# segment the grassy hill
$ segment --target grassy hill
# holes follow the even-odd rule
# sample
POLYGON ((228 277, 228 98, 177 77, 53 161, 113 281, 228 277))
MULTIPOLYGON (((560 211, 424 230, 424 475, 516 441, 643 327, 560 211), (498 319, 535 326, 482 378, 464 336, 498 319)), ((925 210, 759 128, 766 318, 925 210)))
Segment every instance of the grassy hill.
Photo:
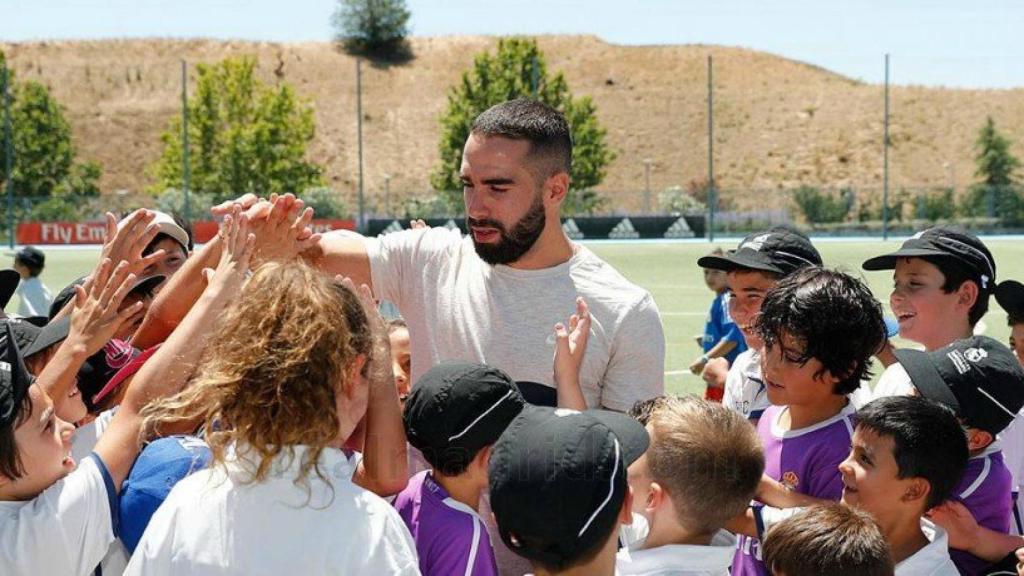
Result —
MULTIPOLYGON (((818 67, 747 49, 696 45, 618 46, 591 36, 544 36, 537 38, 552 70, 563 70, 574 93, 592 96, 618 156, 601 188, 621 210, 639 207, 644 183, 644 159, 651 159, 651 186, 654 190, 704 179, 707 166, 706 57, 713 54, 715 65, 716 174, 719 187, 739 191, 730 195, 738 208, 775 206, 786 201, 782 195, 764 193, 801 184, 867 187, 882 186, 882 87, 846 78, 818 67)), ((325 166, 330 186, 349 196, 356 188, 355 61, 329 44, 147 39, 130 40, 37 42, 0 44, 19 77, 44 81, 67 109, 81 157, 103 164, 103 190, 141 190, 153 180, 147 170, 160 153, 159 135, 180 107, 180 62, 214 62, 228 56, 250 54, 258 58, 261 75, 269 81, 286 80, 316 107, 317 135, 310 157, 325 166)), ((381 196, 389 173, 392 198, 428 193, 428 173, 437 160, 438 118, 445 106, 447 89, 472 62, 473 55, 496 44, 491 37, 413 38, 414 59, 405 65, 385 67, 364 66, 364 157, 367 192, 381 196)), ((892 91, 890 179, 891 187, 947 186, 953 181, 959 189, 974 180, 973 141, 986 116, 993 116, 999 129, 1016 143, 1013 151, 1024 157, 1024 90, 973 90, 895 86, 892 91)))

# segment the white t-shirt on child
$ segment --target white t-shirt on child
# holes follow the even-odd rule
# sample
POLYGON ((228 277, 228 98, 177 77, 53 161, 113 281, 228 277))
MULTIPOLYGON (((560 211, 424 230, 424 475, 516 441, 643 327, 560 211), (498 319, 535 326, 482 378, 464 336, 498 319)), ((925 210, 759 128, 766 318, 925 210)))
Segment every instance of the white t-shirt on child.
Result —
POLYGON ((47 489, 30 502, 0 502, 0 572, 6 576, 19 575, 52 575, 85 576, 92 573, 114 541, 114 534, 117 494, 106 468, 97 455, 91 455, 83 460, 74 471, 47 489))
POLYGON ((513 379, 554 386, 552 364, 555 345, 553 326, 575 314, 577 296, 582 296, 589 306, 592 319, 591 332, 579 379, 588 407, 628 411, 636 401, 664 394, 665 337, 657 308, 649 292, 633 284, 582 245, 574 244, 575 253, 567 262, 542 270, 521 270, 502 265, 490 266, 477 256, 471 237, 463 238, 457 230, 434 228, 399 232, 364 240, 369 258, 375 295, 396 304, 409 326, 413 382, 434 365, 446 360, 483 362, 506 371, 513 379))

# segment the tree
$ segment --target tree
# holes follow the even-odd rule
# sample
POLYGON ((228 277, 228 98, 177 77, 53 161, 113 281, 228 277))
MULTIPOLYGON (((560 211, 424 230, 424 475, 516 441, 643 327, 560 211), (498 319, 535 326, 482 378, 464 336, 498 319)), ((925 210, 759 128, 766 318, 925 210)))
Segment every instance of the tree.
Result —
MULTIPOLYGON (((94 197, 99 195, 98 181, 101 174, 99 164, 76 162, 76 151, 72 141, 71 127, 64 115, 64 109, 51 95, 47 87, 35 81, 17 82, 12 71, 7 68, 11 106, 11 140, 13 147, 12 179, 15 195, 23 199, 19 204, 17 219, 31 217, 35 207, 49 204, 43 211, 47 214, 60 213, 66 215, 76 214, 83 197, 94 197)), ((0 145, 0 182, 7 183, 6 164, 3 160, 3 149, 0 145)), ((7 69, 4 54, 0 50, 0 70, 7 69)))
POLYGON ((1020 165, 1020 161, 1009 152, 1010 142, 996 131, 993 119, 988 117, 985 124, 980 131, 975 147, 978 151, 976 158, 977 167, 976 175, 983 178, 983 184, 987 186, 1008 186, 1014 182, 1014 172, 1020 165))
MULTIPOLYGON (((312 107, 300 101, 291 87, 283 83, 276 88, 268 86, 256 77, 256 60, 250 57, 225 59, 216 65, 197 65, 198 78, 194 95, 188 99, 191 189, 219 200, 249 192, 261 195, 290 192, 298 193, 322 183, 320 166, 304 160, 307 146, 316 134, 312 107)), ((173 118, 168 129, 161 137, 165 149, 154 168, 158 179, 156 191, 183 186, 182 117, 173 118)))
POLYGON ((564 205, 565 214, 594 212, 605 200, 591 189, 603 180, 608 165, 616 156, 605 141, 607 132, 598 121, 594 104, 589 97, 573 98, 562 72, 549 76, 544 57, 533 38, 509 38, 499 40, 496 53, 484 52, 475 57, 473 68, 463 73, 460 83, 449 90, 447 109, 440 119, 442 131, 439 147, 440 161, 431 175, 431 185, 456 214, 464 211, 459 174, 463 148, 474 119, 491 106, 517 97, 535 97, 561 111, 569 122, 574 145, 572 162, 571 189, 564 205))
POLYGON ((332 23, 335 29, 335 38, 351 53, 382 57, 407 55, 408 49, 405 39, 408 34, 408 21, 411 15, 404 0, 339 0, 337 8, 332 17, 332 23))

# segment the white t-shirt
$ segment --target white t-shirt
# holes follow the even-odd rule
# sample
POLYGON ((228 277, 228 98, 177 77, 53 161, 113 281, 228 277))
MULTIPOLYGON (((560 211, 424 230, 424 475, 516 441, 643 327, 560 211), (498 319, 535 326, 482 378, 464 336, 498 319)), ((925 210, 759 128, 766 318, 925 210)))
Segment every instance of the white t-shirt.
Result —
POLYGON ((332 574, 419 574, 415 545, 398 513, 380 497, 351 483, 352 465, 342 451, 329 448, 323 451, 318 466, 330 483, 311 473, 307 488, 294 482, 307 447, 296 445, 294 458, 285 453, 277 457, 267 478, 259 483, 245 483, 256 464, 229 451, 228 462, 195 473, 177 483, 151 520, 124 574, 134 575, 293 574, 297 575, 332 574))
POLYGON ((1019 494, 1021 485, 1024 481, 1024 410, 1020 410, 1016 417, 998 436, 999 443, 1002 447, 1004 462, 1011 474, 1013 490, 1018 493, 1014 506, 1014 517, 1011 523, 1011 533, 1024 536, 1024 526, 1019 525, 1024 523, 1024 499, 1019 494))
POLYGON ((98 456, 93 455, 84 459, 74 471, 48 488, 33 500, 24 502, 0 502, 0 572, 6 576, 17 575, 87 575, 92 573, 114 541, 114 534, 117 494, 106 468, 98 456))
POLYGON ((909 375, 901 364, 897 362, 887 367, 880 376, 879 380, 874 389, 874 399, 885 397, 894 396, 908 396, 913 394, 914 386, 909 375))
POLYGON ((761 375, 761 360, 760 355, 756 349, 748 349, 736 357, 727 375, 722 402, 724 406, 737 412, 747 419, 756 420, 760 418, 762 413, 771 405, 768 399, 765 385, 761 375))
POLYGON ((51 292, 42 282, 38 276, 22 279, 16 290, 19 300, 18 314, 23 317, 40 316, 48 316, 52 298, 51 292))
POLYGON ((923 518, 921 524, 922 531, 929 541, 926 546, 910 557, 897 564, 895 568, 895 576, 957 576, 959 573, 949 556, 948 545, 948 536, 942 528, 923 518))
POLYGON ((649 293, 629 281, 582 245, 574 245, 575 253, 566 263, 540 270, 521 270, 502 265, 490 266, 477 257, 471 237, 462 238, 457 229, 433 228, 392 233, 382 237, 365 239, 376 296, 395 303, 409 325, 413 382, 434 365, 444 360, 481 361, 506 371, 513 379, 554 386, 552 363, 555 346, 553 326, 574 314, 577 295, 585 298, 592 315, 591 332, 580 376, 582 390, 588 406, 628 411, 635 402, 664 394, 665 341, 658 309, 649 293))
POLYGON ((616 557, 616 570, 618 575, 625 576, 719 576, 728 575, 735 551, 735 545, 717 545, 713 544, 705 546, 695 545, 668 545, 642 550, 620 549, 616 557))

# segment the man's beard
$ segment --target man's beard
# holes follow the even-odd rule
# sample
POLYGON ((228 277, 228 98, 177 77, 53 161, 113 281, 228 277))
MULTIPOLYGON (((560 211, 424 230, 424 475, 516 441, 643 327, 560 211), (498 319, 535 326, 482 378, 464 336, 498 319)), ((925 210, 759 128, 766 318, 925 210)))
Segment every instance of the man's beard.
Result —
POLYGON ((489 265, 510 264, 519 260, 535 243, 543 231, 546 221, 543 203, 538 196, 527 212, 514 226, 510 233, 505 228, 499 221, 488 219, 474 219, 467 216, 467 226, 472 234, 472 227, 496 229, 500 235, 500 240, 496 243, 490 244, 478 243, 474 238, 474 247, 479 257, 489 265))

